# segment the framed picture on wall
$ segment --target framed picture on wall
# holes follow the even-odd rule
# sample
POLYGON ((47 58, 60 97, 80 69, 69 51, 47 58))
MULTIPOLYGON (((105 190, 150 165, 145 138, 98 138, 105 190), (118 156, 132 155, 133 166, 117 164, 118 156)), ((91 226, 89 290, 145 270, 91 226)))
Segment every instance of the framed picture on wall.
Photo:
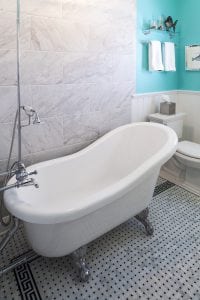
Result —
POLYGON ((186 66, 186 70, 191 71, 200 71, 200 45, 190 45, 185 47, 185 56, 186 66))

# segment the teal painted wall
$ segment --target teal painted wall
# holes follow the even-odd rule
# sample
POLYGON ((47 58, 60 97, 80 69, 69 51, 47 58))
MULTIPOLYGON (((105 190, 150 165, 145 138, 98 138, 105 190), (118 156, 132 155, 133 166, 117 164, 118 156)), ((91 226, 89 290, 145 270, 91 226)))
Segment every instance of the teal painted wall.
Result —
MULTIPOLYGON (((153 19, 158 19, 162 14, 166 17, 170 15, 175 18, 177 18, 177 0, 137 0, 137 77, 136 92, 139 93, 153 92, 162 91, 173 90, 177 89, 178 85, 178 72, 148 72, 148 45, 142 44, 142 41, 149 40, 159 40, 162 42, 166 41, 170 41, 168 33, 162 32, 158 32, 148 35, 143 35, 143 28, 145 27, 145 23, 147 24, 153 19)), ((178 44, 178 39, 176 38, 171 40, 178 44)), ((176 50, 178 54, 178 46, 176 50)), ((177 68, 178 66, 178 58, 177 60, 177 68)), ((186 0, 179 0, 184 2, 186 0)))
POLYGON ((182 90, 191 90, 200 91, 200 71, 185 71, 185 45, 196 44, 200 44, 200 27, 199 23, 200 7, 200 0, 176 0, 178 5, 179 9, 180 28, 180 39, 179 62, 179 73, 178 88, 182 90))

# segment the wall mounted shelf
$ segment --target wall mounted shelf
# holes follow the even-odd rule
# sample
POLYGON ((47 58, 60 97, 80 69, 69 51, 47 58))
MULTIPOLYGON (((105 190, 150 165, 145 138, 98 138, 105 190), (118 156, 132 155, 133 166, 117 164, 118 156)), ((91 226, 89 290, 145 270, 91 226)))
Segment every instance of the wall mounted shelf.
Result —
POLYGON ((149 28, 144 30, 143 29, 143 34, 146 35, 148 35, 152 33, 157 33, 157 32, 166 34, 167 33, 171 39, 172 38, 174 37, 178 34, 179 34, 178 32, 174 32, 169 30, 163 29, 149 28))

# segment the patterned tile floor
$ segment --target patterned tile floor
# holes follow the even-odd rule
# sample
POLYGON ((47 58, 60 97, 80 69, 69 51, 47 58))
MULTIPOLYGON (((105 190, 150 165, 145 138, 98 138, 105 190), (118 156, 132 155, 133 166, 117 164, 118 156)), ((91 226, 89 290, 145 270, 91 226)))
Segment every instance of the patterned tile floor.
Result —
MULTIPOLYGON (((134 300, 138 299, 147 300, 164 299, 168 300, 185 299, 200 300, 200 198, 160 178, 156 187, 153 200, 150 206, 150 218, 154 226, 154 235, 150 237, 146 236, 143 226, 137 220, 133 218, 90 244, 87 257, 92 273, 92 277, 88 283, 80 283, 69 257, 65 257, 57 259, 51 259, 40 257, 17 268, 0 279, 0 300, 22 299, 43 300, 63 300, 67 299, 74 300, 98 300, 120 299, 134 300)), ((21 255, 29 249, 23 233, 22 227, 1 256, 1 265, 5 265, 15 257, 21 255)))

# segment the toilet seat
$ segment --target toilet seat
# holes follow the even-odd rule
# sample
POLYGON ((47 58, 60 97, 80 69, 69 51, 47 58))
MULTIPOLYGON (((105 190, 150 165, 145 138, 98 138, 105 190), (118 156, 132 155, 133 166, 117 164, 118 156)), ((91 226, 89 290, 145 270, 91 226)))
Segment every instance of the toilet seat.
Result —
POLYGON ((178 143, 178 145, 177 152, 181 154, 192 158, 199 159, 200 159, 200 144, 198 144, 193 142, 187 141, 182 141, 178 143))

